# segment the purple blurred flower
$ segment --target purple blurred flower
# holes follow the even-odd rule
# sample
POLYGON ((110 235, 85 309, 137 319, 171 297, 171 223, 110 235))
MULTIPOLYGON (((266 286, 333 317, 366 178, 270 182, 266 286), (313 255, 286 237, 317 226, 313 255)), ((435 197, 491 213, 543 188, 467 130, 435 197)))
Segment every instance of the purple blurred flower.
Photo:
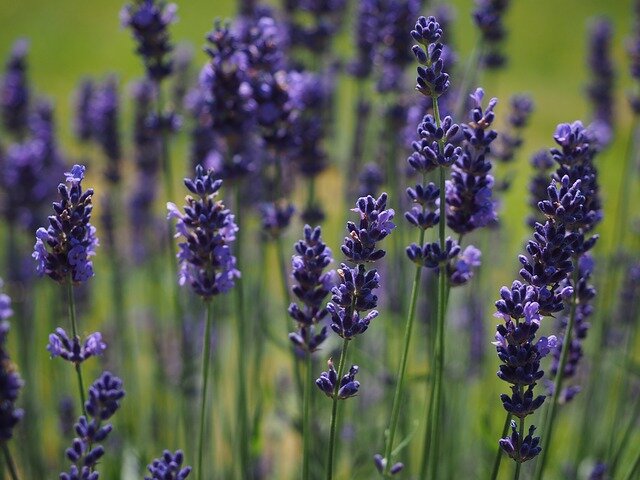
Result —
POLYGON ((192 468, 189 466, 182 467, 184 456, 181 450, 172 453, 168 450, 164 450, 162 457, 153 460, 152 463, 147 466, 147 470, 150 472, 151 476, 145 476, 145 480, 183 480, 187 478, 191 472, 192 468))
POLYGON ((102 355, 107 346, 102 340, 101 333, 97 332, 91 334, 87 336, 82 345, 79 337, 70 338, 64 329, 57 327, 54 334, 50 334, 47 349, 50 353, 52 358, 59 356, 64 359, 73 363, 79 364, 91 357, 102 355))
POLYGON ((25 39, 20 39, 15 42, 5 66, 5 71, 0 83, 0 111, 2 118, 4 128, 20 139, 26 134, 31 93, 27 80, 27 64, 26 60, 29 44, 25 39))

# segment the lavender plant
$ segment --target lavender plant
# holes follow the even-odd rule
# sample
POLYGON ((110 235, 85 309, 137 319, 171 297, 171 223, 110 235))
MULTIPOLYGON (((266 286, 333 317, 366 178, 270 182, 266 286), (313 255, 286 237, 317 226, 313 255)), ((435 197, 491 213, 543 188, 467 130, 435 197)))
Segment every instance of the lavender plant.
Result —
POLYGON ((10 324, 8 320, 13 314, 10 297, 2 292, 0 298, 0 415, 0 444, 3 451, 4 458, 12 480, 18 480, 18 472, 7 442, 13 438, 14 429, 24 416, 24 411, 15 405, 24 383, 11 359, 8 351, 7 340, 10 324))
POLYGON ((231 244, 235 241, 238 228, 234 222, 234 217, 221 201, 214 200, 222 184, 222 180, 216 180, 212 170, 205 171, 203 167, 197 166, 194 179, 185 178, 184 184, 194 196, 187 195, 183 215, 174 203, 167 203, 169 220, 176 219, 176 236, 182 236, 184 241, 179 244, 178 262, 180 266, 177 282, 182 286, 187 285, 204 301, 206 309, 205 334, 203 340, 202 373, 202 386, 200 412, 197 468, 196 475, 199 480, 204 477, 203 467, 204 439, 206 420, 207 389, 210 358, 212 311, 212 301, 215 296, 229 291, 240 276, 240 272, 236 269, 236 259, 231 252, 231 244))
POLYGON ((163 453, 162 457, 153 460, 151 464, 148 465, 147 469, 150 473, 151 476, 145 476, 145 480, 184 480, 188 477, 192 470, 190 466, 181 467, 184 459, 183 452, 179 450, 174 453, 166 450, 163 453))
POLYGON ((347 399, 357 394, 361 384, 354 379, 359 369, 357 365, 352 365, 346 375, 345 372, 349 342, 354 338, 367 330, 372 320, 378 316, 377 305, 378 298, 373 291, 379 287, 380 279, 376 269, 366 270, 365 263, 378 261, 387 253, 379 247, 378 243, 388 236, 396 226, 392 221, 395 212, 391 209, 386 209, 387 196, 385 192, 376 199, 370 196, 359 198, 354 209, 360 216, 359 224, 347 222, 349 237, 345 237, 341 250, 347 260, 356 264, 353 268, 344 263, 335 271, 340 283, 331 289, 332 297, 326 308, 330 315, 332 330, 343 339, 342 346, 337 372, 334 367, 331 358, 328 363, 329 369, 316 380, 317 387, 333 400, 327 464, 327 480, 331 480, 333 476, 337 421, 339 400, 347 399))
POLYGON ((0 110, 2 117, 2 122, 6 131, 14 135, 17 139, 21 139, 26 135, 28 127, 28 121, 31 93, 27 78, 27 56, 29 43, 26 40, 22 39, 15 42, 5 66, 5 70, 0 87, 0 110))
POLYGON ((304 445, 303 450, 303 479, 309 478, 310 469, 311 441, 310 414, 311 392, 313 380, 312 359, 311 354, 318 349, 327 337, 327 326, 321 324, 330 311, 322 305, 333 285, 333 272, 324 272, 325 268, 333 261, 331 251, 322 240, 320 227, 311 228, 308 224, 304 226, 304 239, 299 240, 294 246, 296 254, 292 259, 292 276, 298 283, 291 289, 301 305, 292 301, 288 310, 290 317, 297 322, 298 331, 288 334, 296 349, 304 355, 306 374, 303 390, 303 423, 302 432, 304 445))
POLYGON ((111 432, 113 427, 110 423, 104 423, 112 417, 120 407, 120 403, 125 394, 121 380, 109 372, 103 372, 99 378, 89 387, 89 397, 83 409, 84 415, 80 416, 74 427, 77 436, 73 441, 71 447, 66 450, 66 455, 71 464, 68 471, 60 474, 60 480, 99 480, 99 473, 96 469, 99 462, 105 453, 104 447, 98 442, 104 442, 111 432))
POLYGON ((90 222, 93 207, 92 203, 93 189, 89 189, 83 192, 81 183, 84 178, 85 167, 81 165, 74 165, 70 172, 65 173, 67 184, 59 184, 58 191, 61 201, 52 203, 55 215, 49 217, 49 228, 40 227, 36 232, 36 241, 32 255, 36 262, 36 270, 40 276, 46 275, 58 283, 66 285, 69 316, 72 329, 72 336, 71 340, 61 327, 50 337, 49 350, 53 356, 59 356, 72 362, 76 370, 82 411, 86 416, 81 362, 90 356, 100 354, 104 349, 100 333, 90 335, 85 342, 83 350, 77 328, 73 287, 90 279, 94 274, 92 261, 98 242, 95 229, 90 222))

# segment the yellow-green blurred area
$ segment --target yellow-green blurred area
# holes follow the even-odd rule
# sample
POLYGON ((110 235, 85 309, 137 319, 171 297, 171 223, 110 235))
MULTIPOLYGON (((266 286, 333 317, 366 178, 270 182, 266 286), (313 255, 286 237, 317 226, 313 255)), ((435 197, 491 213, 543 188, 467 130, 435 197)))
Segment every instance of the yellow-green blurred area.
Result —
MULTIPOLYGON (((519 267, 516 257, 529 233, 524 221, 529 213, 529 159, 533 151, 553 146, 553 133, 558 122, 591 121, 590 107, 585 92, 590 73, 587 65, 588 23, 597 16, 605 16, 614 24, 613 52, 616 72, 615 141, 597 158, 605 212, 597 252, 601 257, 619 246, 611 233, 617 223, 631 229, 631 219, 616 218, 617 202, 632 125, 627 93, 636 88, 630 76, 626 45, 634 24, 633 6, 631 0, 513 0, 506 17, 508 67, 495 73, 483 73, 478 81, 489 97, 498 97, 496 129, 505 125, 511 94, 529 93, 536 107, 525 133, 524 147, 511 165, 498 167, 498 176, 512 175, 513 185, 501 200, 501 232, 478 238, 486 248, 482 290, 487 295, 486 362, 479 375, 467 379, 457 335, 457 314, 467 297, 458 291, 452 297, 447 352, 453 374, 446 409, 457 412, 453 424, 462 443, 444 445, 440 451, 452 454, 441 478, 484 478, 505 419, 499 396, 509 388, 495 377, 498 361, 491 343, 496 322, 491 309, 500 287, 511 283, 519 267), (482 460, 468 456, 477 449, 483 452, 482 460)), ((125 154, 125 171, 132 172, 129 85, 145 73, 130 33, 120 25, 119 14, 124 2, 111 0, 0 0, 0 60, 7 57, 16 38, 29 39, 28 77, 36 95, 53 99, 61 148, 69 162, 89 157, 88 186, 95 186, 98 199, 103 159, 97 148, 80 147, 73 136, 73 94, 81 78, 102 78, 113 73, 119 78, 123 102, 121 125, 125 154)), ((170 281, 167 264, 164 257, 146 272, 127 267, 126 303, 129 322, 130 357, 121 360, 127 392, 121 419, 115 419, 122 454, 117 461, 107 452, 102 479, 139 478, 143 467, 164 448, 184 448, 191 463, 196 432, 181 423, 179 394, 164 387, 178 384, 179 361, 171 356, 181 348, 166 309, 170 281), (155 363, 160 356, 166 363, 162 373, 155 363), (153 331, 157 321, 164 337, 153 331)), ((270 343, 256 326, 251 343, 268 342, 263 363, 250 365, 250 408, 263 415, 259 438, 250 447, 271 479, 297 478, 301 441, 292 427, 281 420, 298 408, 288 353, 270 343)), ((35 318, 49 318, 52 324, 35 324, 32 365, 36 392, 39 432, 17 435, 15 449, 20 460, 27 449, 38 449, 47 467, 67 466, 63 453, 72 438, 60 436, 57 415, 61 392, 77 393, 70 366, 58 359, 51 360, 45 348, 48 334, 55 325, 68 325, 62 288, 43 278, 36 287, 35 318)), ((324 238, 337 256, 350 206, 343 202, 343 185, 356 180, 343 177, 355 119, 356 83, 343 75, 337 95, 336 139, 329 142, 331 166, 318 182, 317 195, 327 208, 328 220, 323 227, 324 238)), ((235 463, 235 361, 237 348, 231 323, 219 322, 217 336, 221 344, 213 374, 219 376, 212 423, 220 471, 238 479, 235 463)), ((246 265, 248 309, 259 294, 269 298, 265 312, 254 312, 286 344, 285 333, 294 326, 285 313, 274 246, 257 246, 257 220, 252 216, 246 223, 253 231, 245 238, 248 254, 246 265), (259 247, 266 250, 265 263, 261 265, 259 247)), ((352 429, 343 438, 357 453, 341 452, 337 479, 373 479, 372 455, 382 450, 389 396, 380 396, 370 418, 355 401, 344 406, 343 419, 352 429), (366 442, 371 448, 356 448, 366 442)), ((233 16, 238 6, 231 0, 177 0, 179 21, 170 28, 173 45, 188 44, 194 51, 194 77, 208 59, 202 48, 215 19, 233 16)), ((422 325, 411 348, 416 361, 408 365, 409 388, 415 390, 405 405, 401 439, 413 435, 406 456, 410 465, 419 463, 424 415, 424 381, 428 373, 422 325)), ((119 339, 110 298, 109 263, 99 248, 89 301, 78 305, 82 332, 100 328, 106 334, 110 349, 119 339)), ((369 369, 367 388, 374 388, 376 369, 396 372, 405 318, 383 312, 368 334, 374 347, 377 335, 388 335, 384 356, 366 349, 366 343, 354 347, 354 357, 369 369)), ((428 3, 423 13, 430 13, 435 3, 449 3, 456 12, 451 33, 460 66, 450 82, 456 87, 479 38, 470 16, 474 2, 458 0, 428 3)), ((585 398, 580 397, 562 414, 554 443, 563 447, 551 456, 553 479, 562 477, 563 457, 587 416, 584 412, 585 398)), ((170 199, 178 205, 186 192, 180 180, 190 172, 187 127, 171 148, 176 198, 170 199)), ((616 289, 596 278, 600 291, 611 294, 597 305, 611 309, 617 299, 616 289)), ((347 60, 354 47, 347 27, 339 40, 338 55, 347 60)), ((294 240, 300 238, 301 226, 298 221, 284 239, 288 266, 294 240)), ((327 422, 328 399, 315 390, 319 420, 327 422)), ((232 302, 225 297, 215 309, 220 318, 232 320, 232 302)), ((633 172, 630 215, 637 217, 637 171, 633 172)), ((338 344, 334 339, 317 357, 317 373, 323 370, 328 352, 338 344)), ((187 294, 189 315, 201 316, 201 304, 187 294)), ((87 362, 86 375, 89 384, 103 364, 87 362)), ((375 111, 371 132, 381 131, 381 109, 375 111)), ((600 404, 592 415, 605 418, 611 404, 600 404)), ((613 389, 608 401, 617 402, 615 378, 603 384, 613 389)), ((501 478, 510 478, 512 465, 505 458, 501 478)), ((412 234, 398 211, 398 223, 405 231, 404 240, 412 234)), ((160 194, 157 207, 158 218, 164 217, 164 197, 160 194)), ((326 428, 318 432, 315 445, 325 445, 326 428)), ((408 91, 414 83, 413 66, 406 77, 408 91)), ((301 181, 295 199, 305 198, 301 181)), ((96 201, 95 223, 99 222, 100 204, 96 201)), ((25 243, 32 244, 31 232, 25 232, 25 243)), ((593 347, 588 344, 585 357, 593 355, 593 347)), ((107 355, 107 365, 119 364, 107 355)), ((57 472, 48 472, 47 478, 57 478, 57 472)), ((617 371, 613 363, 604 372, 617 371)))

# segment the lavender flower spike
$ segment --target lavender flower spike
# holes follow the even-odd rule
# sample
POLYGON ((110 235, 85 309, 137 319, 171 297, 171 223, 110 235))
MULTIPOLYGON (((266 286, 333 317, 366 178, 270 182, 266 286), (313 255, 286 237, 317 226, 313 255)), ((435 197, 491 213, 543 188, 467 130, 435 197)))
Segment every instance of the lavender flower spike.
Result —
POLYGON ((4 128, 19 138, 23 136, 27 131, 29 103, 31 95, 26 75, 27 67, 26 59, 28 51, 28 41, 21 39, 14 44, 9 58, 6 63, 6 69, 0 85, 0 111, 4 128))
POLYGON ((74 165, 70 172, 65 173, 66 181, 71 185, 60 184, 57 189, 62 200, 53 203, 55 215, 49 217, 49 226, 46 230, 43 226, 36 231, 36 240, 32 257, 37 261, 37 273, 42 276, 46 274, 54 280, 61 283, 70 277, 73 282, 78 283, 85 282, 94 275, 92 263, 90 259, 95 253, 98 242, 95 232, 95 228, 90 224, 93 189, 88 189, 83 193, 81 183, 84 177, 85 167, 81 165, 74 165))
POLYGON ((148 77, 155 82, 159 82, 172 73, 172 61, 166 58, 173 48, 169 41, 168 26, 176 21, 177 6, 173 3, 169 4, 162 0, 142 0, 124 7, 120 15, 122 26, 130 27, 138 44, 137 53, 141 55, 144 61, 148 77))
POLYGON ((344 255, 350 260, 357 263, 372 262, 380 259, 386 254, 384 250, 377 248, 377 243, 389 235, 396 225, 392 221, 394 214, 394 209, 386 209, 387 194, 383 192, 377 200, 370 196, 359 198, 353 211, 360 215, 360 221, 358 227, 352 222, 347 222, 347 229, 350 237, 345 237, 344 243, 341 248, 344 255))
POLYGON ((236 260, 232 253, 230 245, 234 241, 238 228, 234 222, 234 217, 221 201, 214 201, 223 182, 214 178, 213 170, 206 172, 202 167, 197 166, 195 179, 184 179, 185 185, 194 196, 187 195, 183 214, 172 202, 167 203, 168 219, 176 219, 176 238, 182 236, 185 240, 179 244, 178 260, 180 265, 179 276, 180 285, 189 284, 195 292, 206 300, 217 294, 228 292, 234 285, 235 279, 241 276, 236 267, 236 260))
POLYGON ((80 343, 80 339, 77 337, 70 339, 64 329, 57 327, 54 334, 50 334, 47 349, 53 358, 59 356, 65 360, 78 364, 93 356, 99 356, 105 351, 107 346, 102 340, 101 333, 97 332, 87 336, 83 344, 80 343))
POLYGON ((191 472, 192 468, 189 466, 182 467, 184 456, 181 450, 176 451, 174 454, 167 450, 164 450, 162 457, 153 460, 151 464, 147 466, 147 470, 150 472, 151 476, 145 476, 145 480, 183 480, 187 478, 191 472))
POLYGON ((104 442, 112 430, 112 425, 104 422, 110 419, 120 407, 120 402, 125 395, 121 380, 109 372, 103 372, 101 376, 95 381, 89 389, 89 397, 85 404, 87 416, 80 416, 75 426, 75 430, 78 436, 73 440, 71 447, 66 450, 66 456, 72 463, 68 471, 60 474, 60 480, 99 480, 99 474, 95 469, 105 453, 103 446, 98 442, 104 442))
POLYGON ((0 441, 9 441, 13 436, 13 429, 23 417, 24 413, 22 409, 18 409, 15 404, 21 389, 24 383, 11 360, 7 350, 7 336, 10 329, 8 318, 14 314, 11 308, 11 300, 9 296, 5 294, 0 294, 0 407, 0 441))

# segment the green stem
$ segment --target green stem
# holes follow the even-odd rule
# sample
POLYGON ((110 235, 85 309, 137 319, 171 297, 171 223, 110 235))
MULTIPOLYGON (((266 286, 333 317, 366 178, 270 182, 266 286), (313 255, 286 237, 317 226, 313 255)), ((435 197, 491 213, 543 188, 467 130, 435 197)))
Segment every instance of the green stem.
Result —
MULTIPOLYGON (((398 377, 392 405, 391 421, 389 427, 385 453, 386 464, 383 475, 388 475, 392 464, 391 457, 391 453, 393 449, 394 440, 400 412, 400 403, 408 358, 416 307, 422 270, 422 266, 418 266, 415 273, 411 293, 409 308, 405 329, 404 343, 404 347, 398 372, 398 377)), ((420 235, 419 245, 424 244, 425 230, 421 228, 420 235)))
POLYGON ((212 304, 211 300, 205 300, 206 315, 205 332, 203 340, 202 373, 202 386, 200 412, 198 454, 197 480, 202 480, 203 476, 203 465, 204 440, 206 421, 206 405, 208 378, 209 374, 211 342, 212 304))
POLYGON ((306 377, 304 385, 303 422, 303 480, 308 480, 310 471, 309 469, 311 450, 311 444, 310 399, 313 382, 312 357, 310 352, 306 352, 306 357, 305 361, 306 367, 306 377))
MULTIPOLYGON (((249 478, 250 458, 248 447, 250 442, 247 397, 247 374, 246 370, 247 350, 246 320, 245 316, 243 278, 237 278, 235 287, 236 315, 236 322, 238 342, 237 349, 238 375, 238 384, 239 432, 238 444, 241 478, 249 478)), ((242 228, 241 219, 240 185, 235 185, 235 217, 238 228, 236 235, 237 252, 236 261, 238 270, 242 271, 241 263, 243 258, 242 251, 242 228)))
POLYGON ((627 425, 616 450, 615 453, 611 456, 610 471, 611 478, 616 478, 616 472, 620 458, 624 450, 629 444, 629 440, 632 433, 636 430, 637 420, 640 415, 640 397, 636 397, 631 416, 627 423, 627 425))
POLYGON ((638 477, 636 473, 640 470, 640 450, 639 450, 633 464, 632 468, 624 479, 625 480, 631 480, 638 477))
MULTIPOLYGON (((496 480, 499 472, 500 467, 503 454, 501 448, 498 446, 494 462, 491 476, 491 480, 496 480)), ((512 414, 508 413, 506 417, 504 426, 502 432, 501 439, 507 436, 510 424, 512 418, 512 414)))
MULTIPOLYGON (((73 338, 79 338, 77 332, 76 314, 72 280, 69 275, 67 278, 67 294, 69 317, 71 322, 73 338)), ((78 383, 82 414, 86 416, 84 385, 80 363, 74 363, 78 383)))
POLYGON ((2 441, 2 448, 4 455, 6 464, 10 474, 11 480, 18 480, 19 478, 16 467, 6 441, 2 441))
MULTIPOLYGON (((445 348, 444 335, 444 323, 446 314, 447 294, 447 288, 446 265, 442 264, 439 269, 438 278, 438 312, 436 324, 436 339, 434 353, 434 380, 433 405, 430 430, 431 432, 428 452, 429 460, 429 478, 435 479, 437 475, 437 449, 440 438, 440 413, 443 396, 442 387, 445 348)), ((440 250, 444 252, 445 244, 446 209, 445 186, 445 167, 439 167, 440 210, 439 235, 440 250)), ((437 128, 441 126, 438 100, 436 96, 432 97, 434 117, 437 128)), ((444 150, 444 139, 438 141, 440 150, 444 150)))
POLYGON ((333 472, 334 458, 336 446, 336 440, 338 413, 338 404, 339 400, 338 393, 341 380, 344 374, 344 367, 345 369, 347 351, 349 343, 349 339, 344 339, 342 347, 337 375, 337 380, 334 389, 330 433, 329 447, 327 463, 327 473, 326 480, 333 480, 333 472))
POLYGON ((565 367, 568 359, 568 354, 571 342, 578 300, 577 282, 578 270, 576 265, 574 272, 574 282, 573 280, 574 292, 572 298, 568 323, 563 341, 559 365, 555 376, 554 385, 554 392, 545 419, 543 432, 546 436, 546 448, 543 448, 536 466, 536 473, 534 478, 537 480, 542 480, 544 470, 552 442, 554 428, 556 423, 555 418, 563 384, 565 367))

